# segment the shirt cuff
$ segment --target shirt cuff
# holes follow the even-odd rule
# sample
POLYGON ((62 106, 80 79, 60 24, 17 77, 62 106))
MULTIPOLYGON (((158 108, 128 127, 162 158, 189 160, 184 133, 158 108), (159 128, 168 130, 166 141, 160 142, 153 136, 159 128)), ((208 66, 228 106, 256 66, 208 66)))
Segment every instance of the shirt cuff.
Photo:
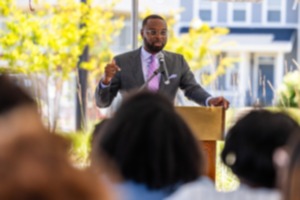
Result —
POLYGON ((206 99, 205 104, 206 106, 210 106, 209 103, 209 101, 214 97, 211 96, 206 99))
POLYGON ((109 87, 110 87, 111 83, 111 82, 107 85, 103 84, 103 83, 101 79, 99 86, 99 87, 103 89, 109 87))

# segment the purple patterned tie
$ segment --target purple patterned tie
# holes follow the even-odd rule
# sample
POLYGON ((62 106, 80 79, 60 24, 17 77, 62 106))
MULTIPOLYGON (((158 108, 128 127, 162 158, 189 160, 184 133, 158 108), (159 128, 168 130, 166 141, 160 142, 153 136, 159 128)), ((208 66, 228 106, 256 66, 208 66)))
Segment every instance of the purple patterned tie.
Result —
MULTIPOLYGON (((150 62, 148 68, 147 79, 148 79, 152 76, 154 72, 158 67, 155 59, 155 55, 151 55, 150 60, 150 62)), ((152 91, 157 91, 159 87, 159 76, 157 75, 152 78, 152 79, 148 84, 148 89, 152 91)))

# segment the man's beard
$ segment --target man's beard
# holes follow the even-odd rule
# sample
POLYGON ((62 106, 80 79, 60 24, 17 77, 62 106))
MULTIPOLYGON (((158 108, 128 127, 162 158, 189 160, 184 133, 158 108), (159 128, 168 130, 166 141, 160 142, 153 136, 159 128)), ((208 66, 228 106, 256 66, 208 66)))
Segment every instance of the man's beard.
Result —
POLYGON ((153 53, 158 53, 159 52, 164 48, 165 44, 164 42, 162 45, 163 46, 155 46, 151 44, 145 39, 144 40, 144 44, 147 48, 148 49, 153 53))

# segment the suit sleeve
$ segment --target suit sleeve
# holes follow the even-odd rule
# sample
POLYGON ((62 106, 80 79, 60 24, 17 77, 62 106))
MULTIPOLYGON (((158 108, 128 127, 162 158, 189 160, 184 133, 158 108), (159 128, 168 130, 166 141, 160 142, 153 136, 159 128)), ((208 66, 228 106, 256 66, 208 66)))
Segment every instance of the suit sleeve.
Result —
MULTIPOLYGON (((101 108, 109 107, 117 94, 121 86, 121 82, 120 75, 121 72, 117 72, 111 81, 110 85, 108 87, 102 88, 101 85, 101 79, 99 82, 95 92, 95 97, 96 105, 101 108)), ((118 66, 118 64, 117 59, 115 57, 115 60, 118 66)))
POLYGON ((211 95, 202 88, 196 81, 194 75, 191 71, 187 63, 183 57, 182 55, 181 57, 181 61, 182 71, 180 83, 180 87, 184 92, 185 96, 189 99, 192 100, 198 104, 203 105, 207 104, 206 103, 206 99, 211 96, 211 95))

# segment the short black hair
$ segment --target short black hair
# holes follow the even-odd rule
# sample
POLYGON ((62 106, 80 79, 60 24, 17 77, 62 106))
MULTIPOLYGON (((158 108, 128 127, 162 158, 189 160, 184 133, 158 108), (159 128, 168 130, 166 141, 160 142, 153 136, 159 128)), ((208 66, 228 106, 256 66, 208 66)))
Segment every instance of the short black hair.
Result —
POLYGON ((91 141, 92 147, 93 145, 97 140, 97 138, 102 136, 103 135, 103 131, 105 130, 104 128, 108 123, 110 119, 108 118, 104 118, 106 119, 103 119, 97 123, 95 124, 94 129, 91 136, 91 141))
POLYGON ((19 106, 26 105, 31 105, 36 106, 36 103, 34 99, 25 91, 8 77, 8 75, 2 74, 0 74, 0 114, 2 114, 11 110, 19 106))
POLYGON ((273 161, 273 154, 276 149, 285 145, 292 134, 299 127, 296 121, 284 113, 275 113, 265 110, 253 110, 239 120, 237 122, 228 132, 226 139, 224 148, 221 155, 223 162, 232 169, 233 173, 250 184, 262 187, 273 188, 275 187, 276 179, 276 173, 273 161))
POLYGON ((105 133, 99 142, 98 147, 98 151, 103 153, 114 161, 124 179, 145 184, 148 188, 153 189, 168 187, 192 181, 198 178, 203 171, 203 158, 198 145, 190 129, 180 116, 176 112, 172 103, 165 97, 161 95, 148 92, 141 92, 130 97, 124 101, 119 109, 108 123, 105 133))
POLYGON ((165 19, 159 15, 155 14, 151 14, 153 15, 150 15, 144 18, 142 22, 142 27, 144 28, 147 23, 149 19, 160 19, 164 21, 165 21, 165 19))

